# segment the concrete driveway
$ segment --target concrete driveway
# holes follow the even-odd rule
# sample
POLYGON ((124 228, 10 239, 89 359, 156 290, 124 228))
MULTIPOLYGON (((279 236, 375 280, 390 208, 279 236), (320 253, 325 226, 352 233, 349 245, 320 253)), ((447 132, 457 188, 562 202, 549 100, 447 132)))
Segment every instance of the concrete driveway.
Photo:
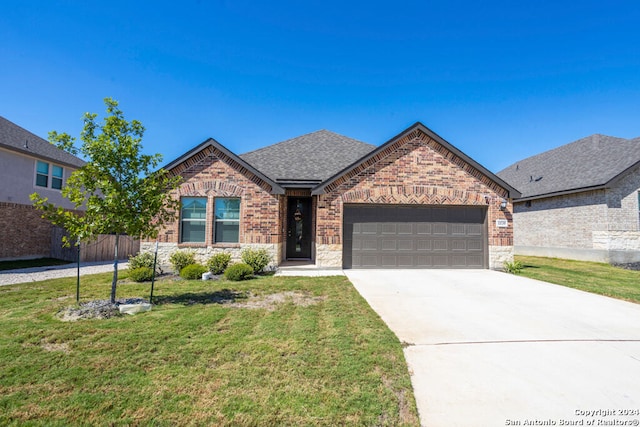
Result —
POLYGON ((449 426, 568 425, 637 425, 640 418, 640 305, 617 300, 504 273, 486 270, 345 270, 346 275, 372 307, 407 346, 404 352, 410 371, 422 424, 430 427, 449 426))

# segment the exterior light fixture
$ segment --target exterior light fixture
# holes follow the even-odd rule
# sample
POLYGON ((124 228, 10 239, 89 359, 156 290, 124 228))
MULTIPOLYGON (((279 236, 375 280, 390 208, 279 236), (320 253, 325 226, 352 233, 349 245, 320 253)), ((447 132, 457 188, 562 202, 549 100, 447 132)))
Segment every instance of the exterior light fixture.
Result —
POLYGON ((507 200, 503 198, 500 203, 499 208, 500 206, 500 210, 506 210, 507 206, 507 200))

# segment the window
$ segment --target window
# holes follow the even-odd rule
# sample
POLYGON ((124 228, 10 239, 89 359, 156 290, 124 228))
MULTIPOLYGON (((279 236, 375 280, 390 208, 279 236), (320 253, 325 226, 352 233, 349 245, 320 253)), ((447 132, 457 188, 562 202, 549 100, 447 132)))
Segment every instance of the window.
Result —
POLYGON ((181 242, 199 242, 204 243, 206 234, 206 216, 207 198, 186 198, 182 198, 181 215, 181 242))
POLYGON ((49 164, 41 161, 37 161, 36 178, 36 185, 42 187, 48 187, 49 168, 49 164))
POLYGON ((63 175, 63 168, 59 166, 53 165, 52 168, 52 176, 51 187, 55 189, 61 189, 62 187, 63 175))
POLYGON ((36 186, 40 187, 56 189, 58 190, 62 189, 64 173, 63 167, 51 164, 41 161, 37 161, 36 168, 36 186))
POLYGON ((240 209, 240 199, 234 198, 215 198, 214 240, 216 243, 223 242, 235 243, 239 242, 239 231, 240 209))

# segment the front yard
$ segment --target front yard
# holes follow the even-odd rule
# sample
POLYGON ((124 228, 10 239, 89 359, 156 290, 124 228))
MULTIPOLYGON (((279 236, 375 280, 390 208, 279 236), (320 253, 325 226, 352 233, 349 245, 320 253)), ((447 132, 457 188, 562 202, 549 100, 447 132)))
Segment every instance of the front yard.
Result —
MULTIPOLYGON (((153 311, 133 316, 63 322, 55 316, 58 311, 75 303, 75 278, 0 287, 0 425, 337 425, 419 425, 413 393, 400 343, 344 277, 305 278, 287 277, 264 277, 244 282, 214 282, 163 280, 156 283, 153 311)), ((108 298, 111 274, 82 277, 82 301, 108 298)), ((149 284, 120 283, 117 297, 148 297, 149 284)))
POLYGON ((526 277, 566 286, 581 290, 638 303, 640 303, 640 271, 626 270, 622 268, 603 263, 586 262, 561 259, 523 256, 517 256, 516 260, 521 262, 524 267, 521 274, 526 277))

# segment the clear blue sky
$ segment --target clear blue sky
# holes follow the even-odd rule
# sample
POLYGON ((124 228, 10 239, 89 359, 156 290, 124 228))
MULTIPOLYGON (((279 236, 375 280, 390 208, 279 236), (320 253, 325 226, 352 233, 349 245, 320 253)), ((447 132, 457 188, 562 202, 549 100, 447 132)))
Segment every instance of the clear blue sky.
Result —
POLYGON ((453 0, 391 1, 306 0, 302 1, 195 0, 171 1, 24 1, 5 1, 0 16, 0 115, 45 138, 51 129, 78 136, 84 111, 104 114, 102 99, 109 96, 118 100, 127 118, 140 120, 147 129, 144 140, 145 152, 163 154, 165 164, 211 136, 238 154, 320 129, 327 129, 379 146, 418 120, 495 173, 517 160, 596 133, 630 138, 640 136, 640 8, 638 0, 474 1, 453 0))

